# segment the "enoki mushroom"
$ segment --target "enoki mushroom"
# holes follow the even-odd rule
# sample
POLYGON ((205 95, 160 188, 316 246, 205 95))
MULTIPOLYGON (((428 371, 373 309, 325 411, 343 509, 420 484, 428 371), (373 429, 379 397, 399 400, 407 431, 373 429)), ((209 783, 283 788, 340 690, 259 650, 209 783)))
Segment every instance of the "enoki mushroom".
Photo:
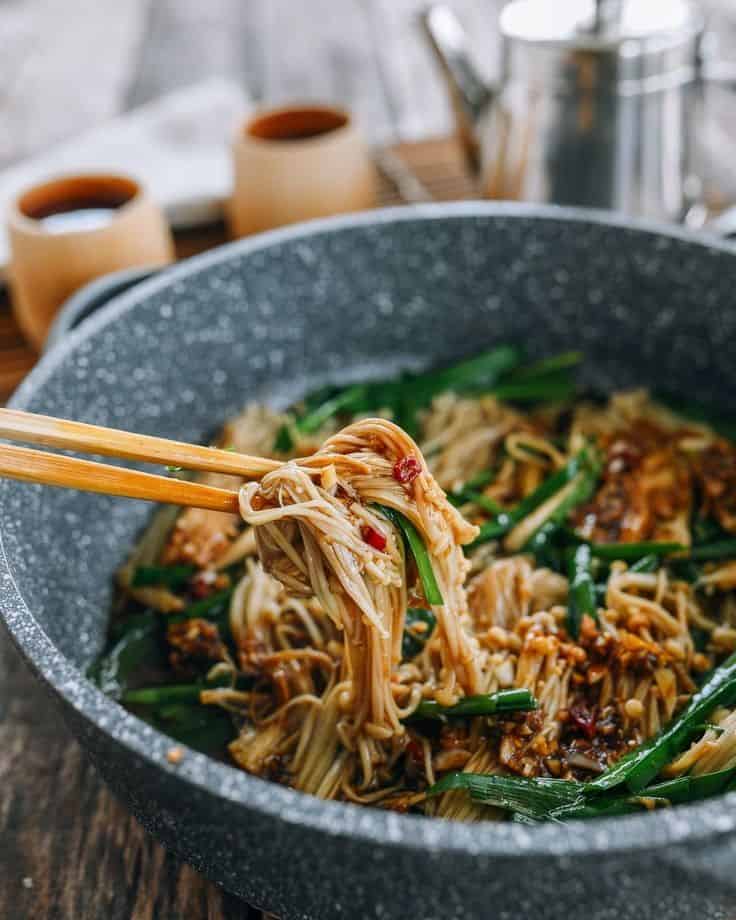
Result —
POLYGON ((432 696, 442 705, 451 705, 463 695, 476 693, 481 689, 477 642, 461 625, 468 608, 463 586, 469 566, 460 547, 475 538, 478 529, 467 523, 446 498, 429 471, 416 443, 394 423, 379 418, 356 422, 329 439, 316 456, 335 458, 333 463, 316 467, 294 461, 241 489, 240 506, 244 520, 255 528, 258 551, 264 567, 294 595, 315 596, 344 637, 345 656, 342 662, 340 708, 343 714, 342 730, 355 740, 360 733, 381 741, 403 732, 402 712, 394 695, 393 679, 401 658, 401 643, 408 600, 420 598, 422 590, 398 528, 381 512, 381 505, 399 512, 416 528, 426 548, 443 602, 433 607, 437 619, 441 665, 439 680, 432 696))

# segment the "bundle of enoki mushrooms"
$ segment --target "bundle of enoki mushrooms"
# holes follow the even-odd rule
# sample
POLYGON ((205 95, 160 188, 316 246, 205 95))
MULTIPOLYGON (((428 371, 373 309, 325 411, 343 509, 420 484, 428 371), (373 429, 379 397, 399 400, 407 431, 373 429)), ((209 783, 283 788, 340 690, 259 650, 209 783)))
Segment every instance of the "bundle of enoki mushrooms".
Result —
MULTIPOLYGON (((405 734, 404 719, 411 715, 427 692, 441 706, 453 706, 462 696, 476 694, 481 688, 478 641, 466 630, 468 614, 464 584, 469 566, 460 547, 476 538, 479 528, 467 523, 435 482, 415 442, 394 423, 381 419, 367 419, 351 425, 327 440, 317 455, 333 456, 334 462, 317 470, 292 460, 258 482, 241 487, 241 514, 254 529, 261 564, 294 597, 316 598, 336 630, 336 640, 342 644, 342 659, 327 666, 334 669, 324 700, 303 699, 317 709, 296 730, 303 768, 296 771, 296 786, 323 794, 353 774, 351 756, 357 755, 362 769, 362 787, 373 785, 375 764, 386 761, 386 750, 405 734), (438 683, 430 688, 399 673, 407 608, 431 607, 437 620, 438 683), (427 555, 409 559, 403 539, 410 527, 409 548, 416 533, 427 555), (339 745, 345 752, 336 758, 339 745)), ((240 755, 248 758, 248 737, 239 744, 240 755)), ((292 649, 284 657, 298 662, 300 651, 292 649)))
POLYGON ((505 346, 438 372, 315 394, 286 414, 253 405, 226 426, 220 445, 282 460, 280 468, 255 485, 204 474, 215 485, 241 488, 241 516, 194 510, 159 515, 119 575, 125 609, 95 676, 102 687, 171 736, 217 756, 227 755, 246 771, 324 797, 466 820, 501 817, 534 820, 617 814, 702 798, 736 785, 736 439, 722 435, 720 426, 665 407, 640 390, 585 401, 565 375, 578 357, 569 353, 522 368, 515 350, 505 346))

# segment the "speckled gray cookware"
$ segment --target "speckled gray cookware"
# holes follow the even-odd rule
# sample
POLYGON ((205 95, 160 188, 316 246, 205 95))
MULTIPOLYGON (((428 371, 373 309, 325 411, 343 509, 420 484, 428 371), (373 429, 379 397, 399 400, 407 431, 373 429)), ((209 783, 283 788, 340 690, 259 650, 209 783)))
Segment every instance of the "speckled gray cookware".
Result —
MULTIPOLYGON (((477 204, 425 207, 315 223, 237 243, 183 264, 123 295, 49 353, 15 395, 13 406, 187 440, 202 441, 248 400, 263 399, 282 405, 313 385, 450 360, 499 342, 520 341, 535 356, 575 347, 586 351, 585 377, 597 386, 661 385, 729 409, 736 395, 736 258, 727 246, 644 224, 627 224, 571 211, 477 204)), ((112 574, 151 511, 144 504, 2 481, 0 488, 0 604, 11 635, 109 784, 154 835, 205 873, 249 901, 290 918, 434 918, 639 919, 732 917, 736 898, 736 795, 689 807, 607 821, 532 828, 511 824, 461 825, 324 802, 261 781, 190 751, 178 767, 166 763, 167 740, 100 694, 81 674, 103 642, 112 574)))

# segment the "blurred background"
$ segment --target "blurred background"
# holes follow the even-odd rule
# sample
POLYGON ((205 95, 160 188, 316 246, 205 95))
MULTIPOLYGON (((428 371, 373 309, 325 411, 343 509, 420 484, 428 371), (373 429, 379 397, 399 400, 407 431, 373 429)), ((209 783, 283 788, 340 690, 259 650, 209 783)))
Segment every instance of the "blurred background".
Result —
MULTIPOLYGON (((372 142, 440 134, 450 129, 449 106, 434 65, 413 21, 422 4, 419 0, 138 0, 0 0, 0 34, 2 45, 0 90, 0 164, 4 165, 90 127, 122 111, 208 77, 219 76, 238 81, 257 102, 269 103, 305 98, 339 101, 357 113, 372 142)), ((456 0, 454 5, 469 27, 482 67, 491 74, 495 55, 494 29, 499 0, 456 0)))
MULTIPOLYGON (((342 103, 356 113, 370 142, 382 144, 445 134, 451 130, 451 113, 438 70, 416 26, 416 16, 427 0, 122 0, 0 0, 0 168, 96 125, 124 111, 210 77, 224 77, 241 85, 255 103, 269 104, 302 98, 342 103)), ((467 27, 479 69, 490 78, 498 69, 497 16, 503 4, 500 0, 449 0, 467 27)), ((703 0, 702 4, 721 40, 724 53, 736 50, 736 4, 731 0, 703 0)), ((732 131, 736 143, 736 101, 724 89, 711 89, 718 99, 711 109, 719 131, 732 131)), ((718 149, 720 133, 712 127, 711 151, 718 149)))
MULTIPOLYGON (((66 0, 0 0, 0 209, 9 222, 0 221, 0 401, 6 398, 33 365, 55 310, 88 280, 128 266, 166 264, 240 235, 295 220, 369 206, 485 197, 606 207, 657 219, 682 220, 699 229, 722 210, 721 233, 736 230, 736 169, 736 0, 691 0, 707 19, 704 58, 724 63, 728 73, 723 85, 706 80, 692 97, 682 90, 681 69, 666 73, 681 83, 666 92, 637 91, 643 101, 637 112, 615 102, 607 109, 606 64, 600 67, 602 94, 595 97, 596 118, 587 120, 587 52, 561 59, 562 81, 576 69, 582 95, 568 106, 545 71, 516 112, 513 86, 505 103, 479 106, 483 113, 506 107, 510 120, 461 131, 466 145, 460 145, 447 84, 419 21, 430 0, 66 0), (159 252, 128 253, 108 240, 108 261, 97 259, 102 248, 91 238, 87 256, 98 263, 71 279, 64 277, 65 243, 47 239, 48 251, 22 216, 13 252, 11 214, 20 193, 56 176, 84 173, 123 173, 136 179, 162 211, 159 252), (238 123, 240 144, 254 109, 302 102, 341 106, 352 116, 370 149, 351 153, 354 170, 361 155, 377 168, 378 186, 370 201, 355 205, 355 197, 331 204, 325 193, 335 174, 322 153, 311 167, 304 159, 277 181, 244 151, 238 180, 238 154, 230 149, 238 123), (234 221, 233 201, 246 213, 261 192, 266 220, 234 221), (39 265, 45 265, 54 291, 39 305, 39 265), (285 216, 271 199, 279 195, 296 206, 285 216), (548 107, 537 119, 536 96, 546 94, 548 107), (297 194, 290 184, 293 174, 302 177, 297 194), (497 182, 495 163, 507 175, 497 182), (22 280, 21 254, 28 263, 22 280)), ((468 37, 456 39, 461 26, 443 25, 467 51, 474 67, 461 66, 478 98, 489 96, 483 84, 496 84, 502 72, 499 16, 506 5, 502 0, 446 0, 468 37)), ((537 7, 523 10, 522 33, 530 27, 547 35, 578 14, 584 0, 539 0, 537 7)), ((626 8, 644 22, 676 21, 683 0, 643 0, 622 5, 621 0, 596 0, 596 10, 626 8)), ((134 247, 140 242, 137 230, 127 238, 134 247)))

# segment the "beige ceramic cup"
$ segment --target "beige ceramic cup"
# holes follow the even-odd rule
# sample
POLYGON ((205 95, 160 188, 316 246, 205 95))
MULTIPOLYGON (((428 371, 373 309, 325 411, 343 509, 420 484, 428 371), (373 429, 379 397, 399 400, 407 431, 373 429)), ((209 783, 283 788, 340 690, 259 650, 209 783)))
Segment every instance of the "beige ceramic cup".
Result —
POLYGON ((158 266, 170 263, 175 258, 171 233, 160 209, 136 181, 121 175, 89 174, 59 178, 30 188, 16 198, 8 216, 8 230, 11 250, 10 277, 13 305, 18 323, 32 345, 41 348, 58 307, 75 291, 86 283, 109 272, 136 266, 158 266))
POLYGON ((236 237, 307 219, 371 208, 376 205, 377 185, 376 172, 368 150, 349 114, 341 109, 305 104, 258 112, 239 127, 233 144, 234 186, 229 212, 232 233, 236 237))

